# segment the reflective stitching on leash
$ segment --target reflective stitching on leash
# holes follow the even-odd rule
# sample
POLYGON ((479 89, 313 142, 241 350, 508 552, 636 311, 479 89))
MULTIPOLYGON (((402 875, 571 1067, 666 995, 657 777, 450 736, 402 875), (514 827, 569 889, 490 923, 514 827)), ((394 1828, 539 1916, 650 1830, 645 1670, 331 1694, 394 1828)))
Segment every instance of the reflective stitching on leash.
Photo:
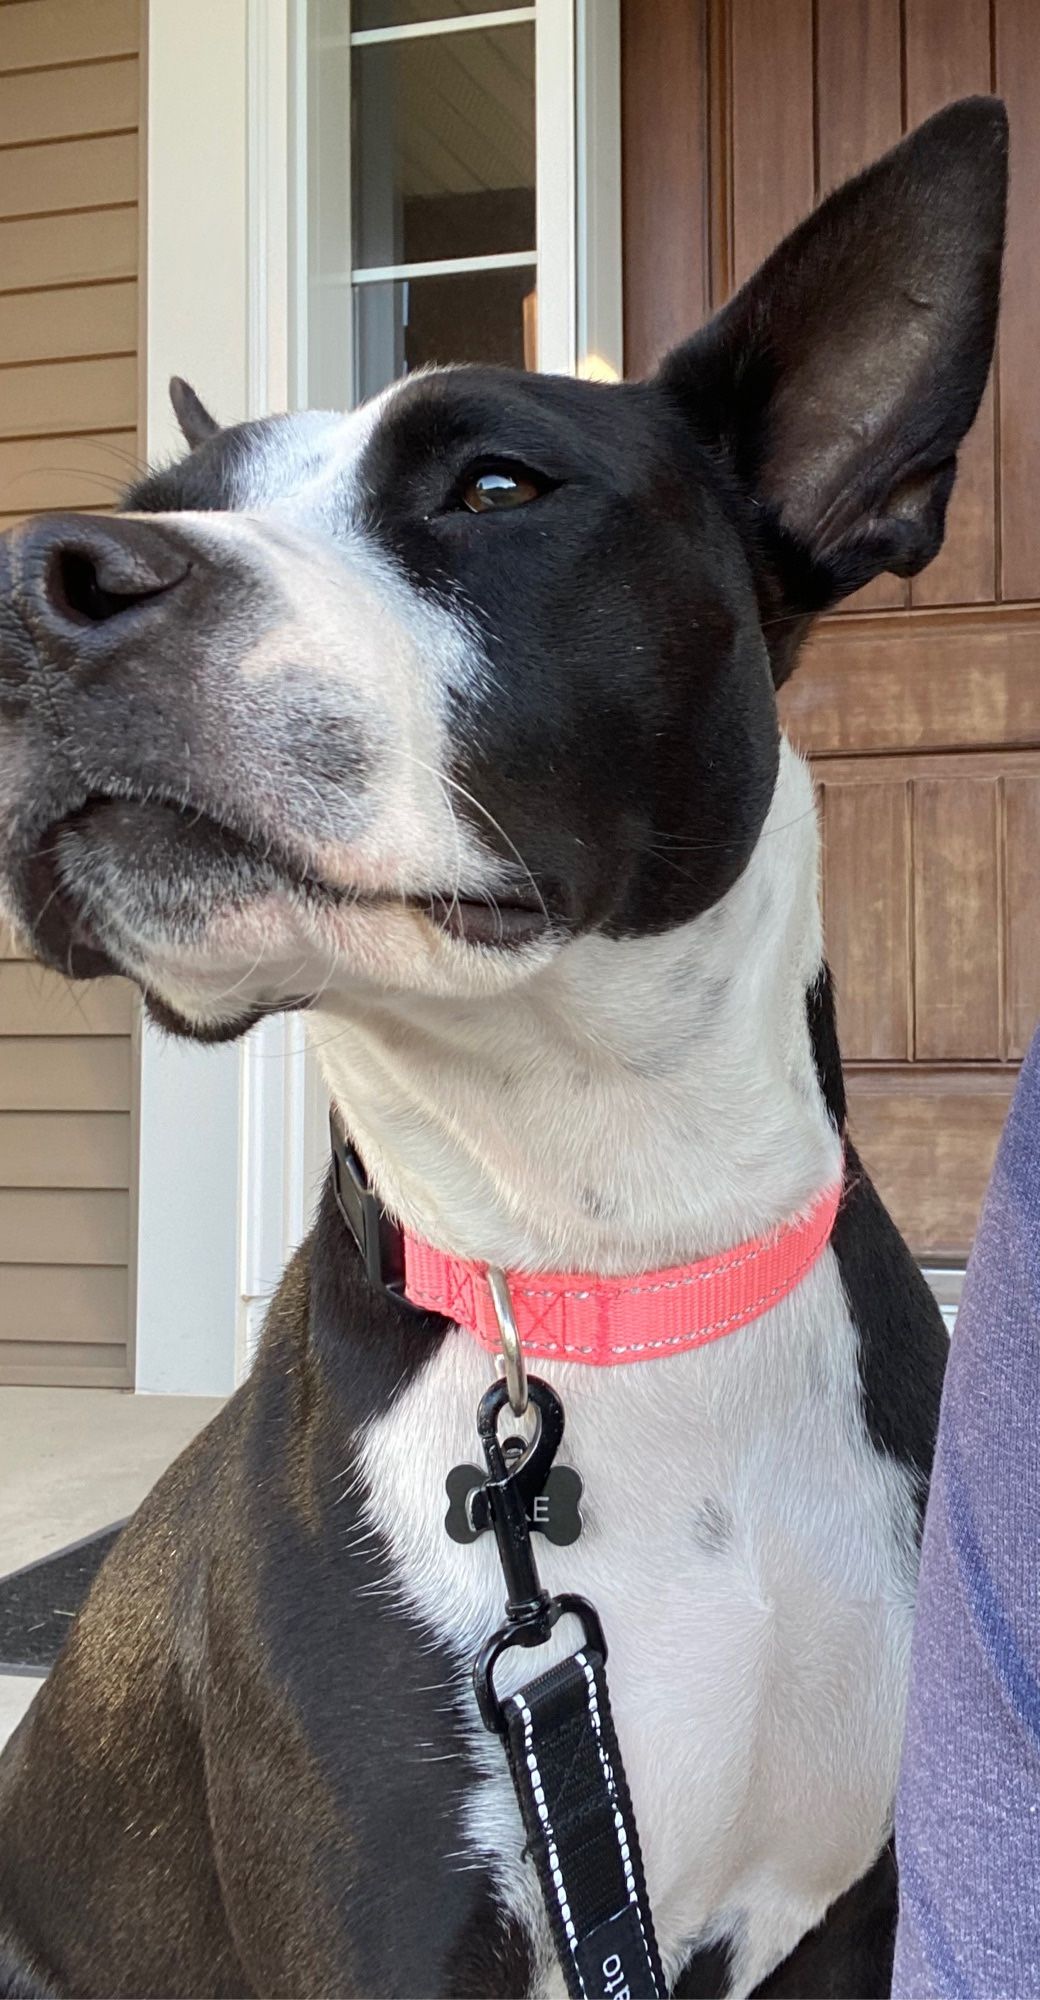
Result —
POLYGON ((511 1698, 523 1719, 525 1756, 532 1783, 532 1788, 537 1810, 545 1831, 548 1860, 562 1920, 574 1963, 576 1976, 583 1996, 586 1990, 577 1953, 577 1936, 566 1894, 554 1833, 545 1800, 545 1794, 537 1759, 534 1753, 532 1713, 520 1693, 511 1698))
POLYGON ((647 1935, 642 1906, 632 1864, 624 1817, 618 1801, 617 1789, 612 1767, 603 1744, 597 1691, 594 1672, 583 1651, 574 1656, 584 1672, 587 1681, 590 1719, 595 1733, 598 1754, 614 1809, 614 1825, 630 1903, 635 1910, 651 1972, 655 1996, 661 1994, 653 1968, 653 1956, 647 1935))

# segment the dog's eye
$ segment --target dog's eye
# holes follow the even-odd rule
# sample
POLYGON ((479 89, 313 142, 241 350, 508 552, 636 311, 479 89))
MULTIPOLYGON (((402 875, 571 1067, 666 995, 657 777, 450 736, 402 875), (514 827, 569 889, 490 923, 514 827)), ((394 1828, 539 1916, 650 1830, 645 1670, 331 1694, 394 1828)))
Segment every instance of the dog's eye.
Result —
POLYGON ((540 497, 546 489, 535 475, 518 468, 503 466, 488 466, 471 476, 462 489, 461 498, 464 507, 476 513, 510 509, 525 505, 540 497))

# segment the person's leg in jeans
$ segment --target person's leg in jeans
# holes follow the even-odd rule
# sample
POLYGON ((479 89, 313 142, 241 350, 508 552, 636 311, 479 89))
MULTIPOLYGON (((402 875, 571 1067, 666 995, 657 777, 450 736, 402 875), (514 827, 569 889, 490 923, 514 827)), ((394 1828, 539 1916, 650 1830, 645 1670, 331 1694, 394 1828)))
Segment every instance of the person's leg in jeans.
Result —
POLYGON ((1040 1033, 1022 1073, 986 1199, 951 1351, 925 1535, 897 1828, 901 1905, 893 1993, 902 2000, 937 1994, 983 2000, 1040 1995, 1040 1033))

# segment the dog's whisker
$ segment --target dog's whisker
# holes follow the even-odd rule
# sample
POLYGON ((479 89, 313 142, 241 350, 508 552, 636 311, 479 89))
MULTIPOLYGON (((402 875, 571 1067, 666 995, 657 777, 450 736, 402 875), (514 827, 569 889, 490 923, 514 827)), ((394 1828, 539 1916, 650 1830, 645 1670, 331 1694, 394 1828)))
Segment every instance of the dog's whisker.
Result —
POLYGON ((402 748, 400 753, 432 776, 441 784, 456 793, 482 815, 506 846, 529 883, 537 899, 538 906, 548 921, 548 913, 533 873, 521 853, 496 817, 476 797, 457 781, 408 750, 402 748))

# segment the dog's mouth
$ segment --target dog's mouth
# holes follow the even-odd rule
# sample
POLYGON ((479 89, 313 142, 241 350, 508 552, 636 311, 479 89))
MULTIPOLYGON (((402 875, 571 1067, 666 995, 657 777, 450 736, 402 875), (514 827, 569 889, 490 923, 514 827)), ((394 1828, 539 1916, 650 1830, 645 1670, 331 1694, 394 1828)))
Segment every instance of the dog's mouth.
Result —
MULTIPOLYGON (((156 924, 170 941, 195 942, 215 908, 242 912, 250 902, 276 891, 308 907, 313 914, 408 909, 446 936, 472 948, 517 950, 542 938, 551 927, 551 918, 536 888, 477 896, 444 888, 393 893, 331 883, 286 850, 265 839, 261 842, 182 801, 150 795, 141 799, 92 794, 76 810, 48 826, 20 868, 17 887, 22 916, 38 958, 76 979, 108 976, 128 971, 120 945, 120 921, 112 905, 112 881, 141 897, 151 906, 156 924)), ((280 1004, 307 1005, 307 997, 280 1004)))

